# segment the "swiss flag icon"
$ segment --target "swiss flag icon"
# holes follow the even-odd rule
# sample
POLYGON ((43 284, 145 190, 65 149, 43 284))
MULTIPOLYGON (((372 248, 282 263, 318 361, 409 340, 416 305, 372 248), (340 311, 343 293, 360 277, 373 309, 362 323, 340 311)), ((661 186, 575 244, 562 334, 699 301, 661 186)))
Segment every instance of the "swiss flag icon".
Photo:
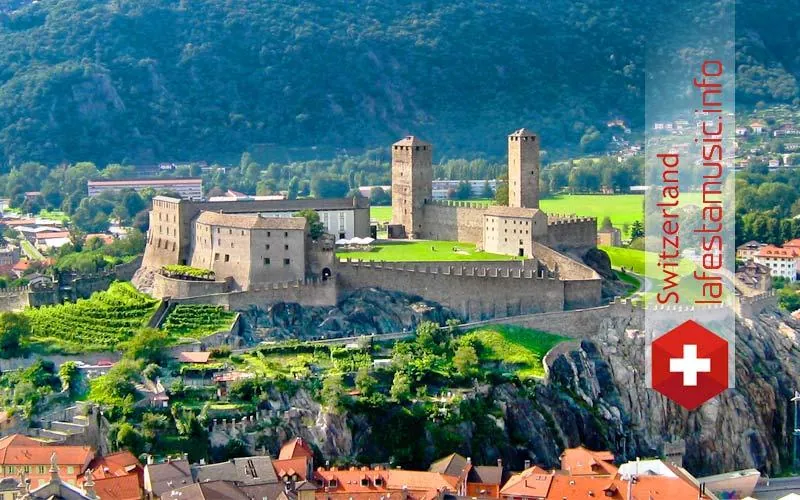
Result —
POLYGON ((728 388, 728 342, 698 323, 688 320, 652 342, 651 349, 652 373, 652 388, 689 410, 693 410, 728 388))

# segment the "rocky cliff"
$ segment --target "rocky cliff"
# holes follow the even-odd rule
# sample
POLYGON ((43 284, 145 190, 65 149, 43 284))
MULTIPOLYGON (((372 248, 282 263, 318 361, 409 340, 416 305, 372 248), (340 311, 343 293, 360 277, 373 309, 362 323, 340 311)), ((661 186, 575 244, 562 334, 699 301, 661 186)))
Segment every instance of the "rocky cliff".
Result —
POLYGON ((453 413, 444 417, 419 407, 409 409, 390 404, 358 404, 337 415, 328 415, 302 390, 292 396, 276 396, 282 417, 269 432, 269 442, 297 434, 313 443, 323 457, 348 457, 363 462, 390 462, 420 466, 455 450, 489 464, 501 457, 513 468, 520 468, 525 459, 553 468, 563 448, 582 444, 594 449, 611 449, 619 459, 662 455, 665 442, 686 440, 685 466, 696 475, 753 467, 773 475, 781 471, 788 461, 792 412, 789 399, 800 384, 800 324, 787 315, 775 310, 737 324, 737 386, 690 413, 644 387, 644 336, 632 320, 603 320, 593 338, 568 345, 550 360, 549 381, 531 384, 503 383, 476 386, 453 413))

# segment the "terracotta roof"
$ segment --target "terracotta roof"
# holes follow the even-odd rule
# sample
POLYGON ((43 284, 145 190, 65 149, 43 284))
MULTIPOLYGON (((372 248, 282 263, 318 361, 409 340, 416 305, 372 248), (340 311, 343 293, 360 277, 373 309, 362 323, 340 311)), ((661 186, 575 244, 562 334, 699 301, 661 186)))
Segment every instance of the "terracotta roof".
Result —
POLYGON ((541 212, 539 209, 503 206, 497 205, 492 205, 487 208, 484 214, 488 216, 507 217, 532 218, 541 212))
POLYGON ((535 137, 535 134, 524 128, 521 128, 509 134, 509 137, 535 137))
POLYGON ((511 477, 506 483, 501 490, 501 496, 508 496, 544 497, 548 492, 553 476, 554 475, 537 466, 535 466, 511 477))
POLYGON ((309 457, 297 457, 299 458, 282 459, 272 460, 272 464, 274 468, 276 476, 280 478, 288 475, 297 474, 300 479, 304 480, 308 480, 307 473, 308 463, 309 457))
POLYGON ((95 491, 99 498, 106 500, 138 500, 142 498, 142 485, 137 475, 132 474, 115 477, 108 477, 94 480, 95 484, 95 491))
POLYGON ((313 452, 307 443, 301 437, 295 437, 282 446, 278 456, 279 460, 282 460, 294 458, 307 457, 313 458, 313 452))
POLYGON ((783 258, 787 258, 792 259, 796 257, 797 253, 793 248, 783 248, 777 247, 773 245, 767 245, 760 248, 756 256, 760 257, 783 258))
POLYGON ((431 146, 431 144, 417 137, 409 135, 400 140, 393 144, 395 146, 431 146))
POLYGON ((92 233, 86 235, 85 240, 88 242, 91 238, 96 238, 102 241, 106 244, 112 244, 115 240, 114 236, 110 234, 100 233, 92 233))
POLYGON ((800 238, 796 239, 793 239, 784 243, 783 246, 785 249, 786 247, 793 248, 800 248, 800 238))
POLYGON ((88 186, 118 186, 141 185, 183 185, 202 184, 202 178, 146 178, 142 179, 128 179, 106 180, 88 180, 88 186))
POLYGON ((12 268, 14 270, 20 271, 24 271, 27 270, 30 266, 30 261, 28 260, 21 260, 14 264, 12 268))
POLYGON ((0 439, 0 465, 44 465, 50 463, 51 456, 55 453, 59 464, 63 466, 78 466, 80 470, 76 471, 76 474, 82 473, 84 468, 94 456, 94 452, 91 448, 84 446, 70 446, 48 445, 19 434, 15 434, 0 439))
POLYGON ((244 229, 305 230, 307 224, 305 218, 301 217, 266 217, 258 215, 242 215, 204 211, 197 218, 197 223, 217 226, 221 226, 244 229))
POLYGON ((604 474, 613 475, 617 473, 617 467, 612 464, 614 458, 613 454, 607 451, 595 451, 589 450, 583 447, 579 447, 564 450, 561 456, 561 470, 573 475, 590 474, 604 474))
POLYGON ((184 363, 208 363, 210 358, 211 352, 200 351, 202 352, 181 352, 178 357, 178 361, 184 363))
POLYGON ((345 470, 319 469, 315 475, 325 480, 328 485, 331 479, 337 480, 337 487, 328 487, 328 493, 367 494, 375 494, 387 491, 400 491, 407 490, 413 498, 422 499, 429 499, 437 496, 437 492, 446 491, 456 492, 460 480, 456 477, 434 472, 393 469, 372 469, 364 468, 353 468, 345 470), (377 486, 375 482, 376 478, 382 480, 384 484, 377 486))
POLYGON ((36 239, 39 240, 55 239, 64 238, 69 238, 70 234, 69 231, 50 231, 46 232, 43 232, 36 235, 36 239))
POLYGON ((125 451, 119 452, 97 457, 90 462, 89 467, 92 470, 94 479, 101 479, 111 477, 115 477, 126 476, 132 474, 141 474, 143 471, 143 467, 140 461, 131 452, 125 451))

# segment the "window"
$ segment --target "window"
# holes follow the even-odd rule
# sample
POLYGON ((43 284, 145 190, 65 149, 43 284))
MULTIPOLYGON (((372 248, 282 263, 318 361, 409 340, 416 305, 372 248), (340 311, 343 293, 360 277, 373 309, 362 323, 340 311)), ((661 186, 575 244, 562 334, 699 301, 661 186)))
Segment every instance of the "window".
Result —
POLYGON ((377 487, 379 487, 383 486, 383 479, 380 477, 378 477, 374 479, 374 482, 377 487))
POLYGON ((289 246, 290 245, 286 244, 284 245, 284 249, 288 251, 289 250, 289 246))
POLYGON ((284 236, 285 238, 288 237, 288 232, 284 232, 284 236))
POLYGON ((225 254, 224 258, 224 262, 229 262, 230 258, 229 254, 225 254))
POLYGON ((23 467, 24 473, 30 473, 30 466, 26 465, 23 467))
POLYGON ((333 488, 336 488, 338 485, 338 481, 335 479, 331 479, 329 482, 329 486, 333 488))
POLYGON ((266 257, 263 260, 265 266, 266 266, 270 265, 271 261, 270 258, 266 257))
POLYGON ((39 474, 43 474, 47 471, 46 470, 45 466, 41 465, 39 466, 38 467, 38 472, 39 474))
POLYGON ((361 486, 364 487, 369 486, 369 479, 365 477, 361 479, 361 486))
POLYGON ((266 244, 265 247, 266 250, 270 250, 270 245, 268 244, 266 244))
POLYGON ((221 246, 221 239, 218 238, 217 241, 217 245, 220 246, 221 246))
POLYGON ((290 265, 290 260, 289 258, 285 258, 284 261, 284 266, 286 266, 290 265))
POLYGON ((232 229, 229 228, 229 235, 233 234, 232 233, 232 229))
POLYGON ((74 474, 74 467, 72 466, 68 466, 67 469, 67 474, 74 474))
POLYGON ((267 237, 271 237, 271 231, 268 231, 267 233, 267 237))
POLYGON ((214 260, 217 261, 219 260, 219 253, 215 253, 214 256, 214 260))
POLYGON ((241 231, 241 236, 244 236, 245 234, 244 230, 241 231))

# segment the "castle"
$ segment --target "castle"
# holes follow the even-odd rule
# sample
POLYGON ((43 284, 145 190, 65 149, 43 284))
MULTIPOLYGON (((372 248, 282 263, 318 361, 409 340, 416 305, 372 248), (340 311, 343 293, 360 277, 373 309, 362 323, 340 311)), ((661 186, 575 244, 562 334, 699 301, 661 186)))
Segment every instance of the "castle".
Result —
POLYGON ((472 242, 488 252, 529 258, 535 256, 534 244, 538 243, 559 250, 585 250, 596 246, 597 231, 595 218, 557 215, 549 216, 539 209, 539 173, 540 169, 539 140, 536 135, 523 128, 508 136, 508 206, 489 205, 470 202, 451 202, 432 199, 432 145, 413 136, 406 137, 392 145, 392 223, 389 237, 472 242))
POLYGON ((392 145, 392 223, 389 227, 389 237, 471 242, 488 252, 516 256, 518 260, 456 262, 378 262, 340 261, 334 255, 333 238, 369 235, 369 205, 366 199, 199 202, 162 197, 154 198, 142 268, 152 279, 137 279, 139 287, 149 289, 154 296, 177 301, 218 304, 234 309, 277 302, 294 302, 304 305, 335 305, 345 294, 368 287, 399 291, 441 303, 462 314, 467 319, 480 319, 590 307, 601 304, 601 277, 578 259, 596 244, 596 219, 571 216, 549 216, 539 209, 539 137, 522 128, 509 136, 508 184, 509 206, 493 206, 472 202, 435 201, 432 197, 432 145, 415 137, 407 137, 392 145), (318 211, 329 234, 315 241, 310 238, 306 219, 292 215, 303 208, 318 211), (182 264, 214 271, 213 279, 183 278, 164 271, 164 266, 182 264))

